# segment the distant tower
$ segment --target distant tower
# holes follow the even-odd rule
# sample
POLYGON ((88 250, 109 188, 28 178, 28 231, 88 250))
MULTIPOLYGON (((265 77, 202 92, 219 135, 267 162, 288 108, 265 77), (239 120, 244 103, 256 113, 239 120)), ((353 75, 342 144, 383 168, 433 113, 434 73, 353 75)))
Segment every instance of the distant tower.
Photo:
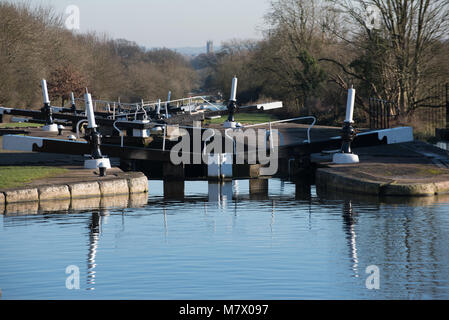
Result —
POLYGON ((214 52, 213 45, 213 41, 207 41, 207 54, 213 54, 214 52))

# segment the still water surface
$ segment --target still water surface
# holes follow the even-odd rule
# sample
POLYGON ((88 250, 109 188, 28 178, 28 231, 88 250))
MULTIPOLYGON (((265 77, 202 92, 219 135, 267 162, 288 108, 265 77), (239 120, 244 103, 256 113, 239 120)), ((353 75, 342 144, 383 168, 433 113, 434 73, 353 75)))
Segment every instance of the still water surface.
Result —
MULTIPOLYGON (((31 208, 19 208, 0 215, 0 287, 3 293, 2 299, 449 299, 449 198, 428 198, 407 202, 403 199, 384 200, 337 195, 322 194, 314 188, 272 178, 269 182, 269 192, 249 195, 249 181, 240 181, 220 186, 203 182, 186 182, 184 200, 164 199, 163 181, 149 181, 150 194, 148 199, 132 200, 131 208, 119 209, 127 205, 127 198, 122 205, 119 199, 102 202, 102 209, 88 209, 89 201, 83 201, 77 210, 65 210, 49 213, 42 206, 37 213, 31 208), (380 271, 380 290, 366 289, 366 267, 377 265, 380 271), (80 290, 66 289, 66 268, 72 265, 80 269, 80 290)), ((172 186, 166 186, 166 191, 177 190, 172 186)))

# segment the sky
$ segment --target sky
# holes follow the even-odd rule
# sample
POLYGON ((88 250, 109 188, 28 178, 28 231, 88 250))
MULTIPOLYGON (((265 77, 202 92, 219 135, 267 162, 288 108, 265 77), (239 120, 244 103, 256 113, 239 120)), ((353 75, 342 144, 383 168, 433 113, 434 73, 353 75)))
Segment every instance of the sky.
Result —
MULTIPOLYGON (((232 39, 258 39, 262 37, 260 30, 264 28, 264 16, 269 8, 269 0, 113 0, 31 0, 33 4, 52 5, 57 12, 64 13, 68 5, 76 5, 80 12, 80 32, 94 31, 105 32, 113 38, 122 38, 133 41, 148 48, 159 47, 176 48, 205 46, 208 39, 214 41, 214 45, 219 45, 224 41, 232 39)), ((65 14, 65 19, 70 15, 65 14)))

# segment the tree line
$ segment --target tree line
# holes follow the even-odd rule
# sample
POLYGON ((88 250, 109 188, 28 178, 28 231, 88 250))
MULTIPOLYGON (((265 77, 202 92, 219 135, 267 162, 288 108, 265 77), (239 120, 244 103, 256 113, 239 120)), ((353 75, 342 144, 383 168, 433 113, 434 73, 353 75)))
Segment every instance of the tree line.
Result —
POLYGON ((0 105, 14 107, 37 107, 41 105, 40 79, 47 78, 53 105, 64 104, 68 99, 71 90, 79 97, 87 86, 96 99, 129 101, 152 100, 165 97, 170 89, 175 97, 185 96, 194 90, 215 94, 221 92, 226 101, 231 85, 231 79, 235 75, 239 78, 238 99, 240 104, 262 101, 283 100, 285 107, 282 115, 316 115, 322 123, 339 124, 344 113, 347 89, 352 85, 357 89, 357 105, 355 117, 360 121, 367 120, 368 97, 394 102, 396 118, 406 120, 416 110, 429 102, 432 85, 449 81, 449 0, 273 0, 265 17, 264 35, 261 40, 230 40, 222 44, 221 50, 214 54, 202 54, 189 61, 183 56, 169 49, 147 49, 125 39, 111 39, 106 35, 93 33, 81 34, 69 31, 63 27, 62 17, 48 7, 0 1, 0 105))
POLYGON ((79 98, 87 87, 96 99, 104 99, 116 101, 119 97, 124 102, 139 102, 142 98, 146 101, 166 97, 169 90, 173 97, 184 97, 196 86, 197 80, 196 72, 182 55, 167 49, 156 49, 148 50, 132 42, 122 39, 112 39, 106 35, 93 33, 81 34, 72 32, 64 28, 62 15, 56 13, 51 8, 43 6, 32 7, 26 2, 15 3, 8 1, 0 1, 0 105, 11 107, 19 107, 36 108, 42 105, 40 82, 43 78, 47 79, 49 93, 53 105, 61 105, 68 101, 71 90, 79 98))
POLYGON ((405 122, 420 106, 427 105, 431 98, 429 88, 439 82, 447 82, 449 78, 449 0, 277 0, 272 2, 265 18, 266 26, 263 39, 259 41, 245 40, 233 40, 224 44, 222 51, 214 55, 203 55, 195 58, 194 65, 199 70, 203 85, 209 90, 229 90, 229 80, 235 73, 239 78, 239 98, 242 103, 270 99, 283 100, 287 108, 287 113, 293 115, 313 114, 329 124, 340 122, 343 115, 347 89, 352 85, 357 89, 357 101, 356 118, 366 121, 369 97, 390 101, 397 107, 393 111, 399 120, 405 122))

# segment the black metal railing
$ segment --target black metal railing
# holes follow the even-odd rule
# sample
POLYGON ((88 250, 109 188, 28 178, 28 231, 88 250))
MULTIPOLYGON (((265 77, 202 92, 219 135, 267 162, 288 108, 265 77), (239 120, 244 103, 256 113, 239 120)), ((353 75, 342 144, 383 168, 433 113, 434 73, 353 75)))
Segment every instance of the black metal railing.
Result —
POLYGON ((434 136, 436 129, 443 128, 449 128, 449 83, 442 83, 433 86, 428 89, 426 98, 421 101, 417 102, 413 114, 416 121, 422 124, 423 128, 422 129, 429 135, 434 136))
MULTIPOLYGON (((431 135, 434 135, 437 128, 445 128, 449 129, 449 83, 441 83, 428 88, 423 95, 425 96, 422 100, 414 102, 411 107, 409 114, 409 120, 421 127, 421 129, 431 135)), ((384 129, 389 128, 394 125, 399 113, 398 104, 395 102, 374 98, 369 98, 369 125, 371 129, 384 129)))
POLYGON ((388 101, 375 98, 369 98, 369 124, 371 129, 383 129, 390 128, 392 121, 395 117, 397 112, 397 107, 395 103, 388 101))

